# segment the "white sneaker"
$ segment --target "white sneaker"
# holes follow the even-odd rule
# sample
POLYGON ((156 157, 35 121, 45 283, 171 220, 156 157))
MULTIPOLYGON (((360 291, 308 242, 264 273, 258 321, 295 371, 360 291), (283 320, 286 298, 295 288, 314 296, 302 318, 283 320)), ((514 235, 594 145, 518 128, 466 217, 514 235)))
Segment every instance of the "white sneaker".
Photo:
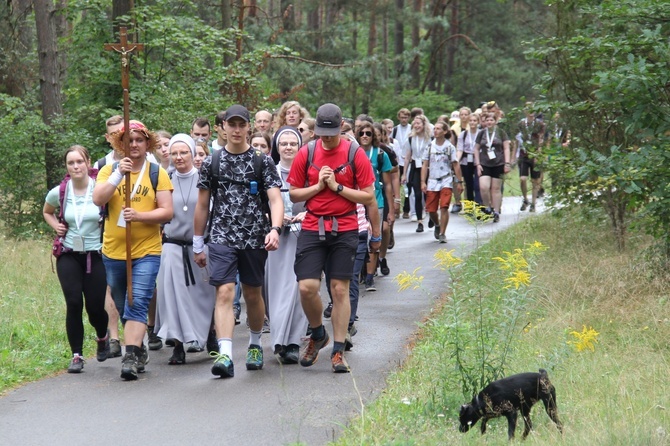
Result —
POLYGON ((412 214, 411 217, 411 222, 417 222, 417 216, 414 214, 412 214))

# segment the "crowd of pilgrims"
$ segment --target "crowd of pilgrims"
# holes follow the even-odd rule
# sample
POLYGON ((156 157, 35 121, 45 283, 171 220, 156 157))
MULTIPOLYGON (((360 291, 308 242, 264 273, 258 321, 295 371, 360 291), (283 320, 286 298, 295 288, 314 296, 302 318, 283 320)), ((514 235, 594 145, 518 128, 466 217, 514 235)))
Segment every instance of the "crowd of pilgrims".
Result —
MULTIPOLYGON (((129 121, 130 150, 139 156, 125 157, 123 139, 126 131, 121 115, 107 119, 105 138, 113 149, 102 159, 92 161, 86 148, 76 144, 65 151, 66 179, 47 193, 43 211, 45 220, 55 231, 62 249, 57 258, 57 273, 66 302, 66 329, 72 355, 67 371, 76 374, 83 370, 84 325, 82 315, 84 307, 96 334, 97 361, 122 356, 121 327, 126 347, 121 377, 135 380, 148 361, 148 350, 159 350, 166 344, 174 349, 169 365, 184 365, 188 353, 207 350, 215 357, 232 356, 230 340, 216 334, 216 288, 210 282, 210 265, 196 259, 202 249, 194 254, 194 219, 201 186, 214 151, 227 150, 226 111, 222 111, 211 124, 208 118, 195 118, 188 134, 149 130, 140 121, 129 121), (126 252, 125 225, 131 223, 133 294, 139 295, 131 305, 126 294, 126 252), (131 191, 125 190, 124 175, 131 174, 131 191), (130 193, 131 208, 124 207, 125 194, 130 193)), ((417 224, 416 233, 424 233, 425 216, 437 243, 445 243, 449 214, 463 213, 462 199, 476 202, 494 223, 500 220, 503 176, 517 163, 522 177, 523 210, 534 211, 541 189, 542 173, 535 167, 533 152, 538 151, 549 134, 543 120, 530 112, 513 129, 501 123, 505 115, 495 102, 487 102, 473 111, 465 106, 431 123, 420 108, 400 109, 395 118, 375 121, 367 115, 341 119, 340 137, 356 142, 365 150, 375 175, 376 210, 359 204, 356 209, 359 228, 359 245, 349 287, 351 310, 344 344, 345 350, 351 350, 356 329, 359 289, 376 292, 375 276, 391 274, 386 254, 395 244, 393 228, 396 219, 409 219, 417 224), (528 201, 526 179, 531 175, 532 193, 528 201), (380 231, 372 231, 370 220, 379 221, 380 231), (379 213, 379 218, 370 219, 370 212, 379 213)), ((275 112, 258 110, 250 121, 246 142, 253 152, 259 151, 271 159, 282 181, 281 194, 284 205, 284 235, 279 238, 279 249, 269 251, 265 264, 262 294, 265 315, 262 330, 250 326, 250 346, 246 364, 249 371, 263 368, 261 333, 267 333, 276 359, 284 365, 300 363, 300 350, 312 330, 302 308, 293 266, 300 223, 306 211, 303 203, 292 203, 286 179, 298 151, 319 138, 315 133, 316 120, 296 101, 286 102, 275 112)), ((240 296, 248 289, 237 280, 233 305, 235 326, 241 322, 240 296)), ((325 298, 324 319, 330 319, 334 305, 325 298)), ((347 367, 333 363, 333 371, 349 371, 347 367)), ((233 376, 231 359, 228 369, 218 375, 233 376)))

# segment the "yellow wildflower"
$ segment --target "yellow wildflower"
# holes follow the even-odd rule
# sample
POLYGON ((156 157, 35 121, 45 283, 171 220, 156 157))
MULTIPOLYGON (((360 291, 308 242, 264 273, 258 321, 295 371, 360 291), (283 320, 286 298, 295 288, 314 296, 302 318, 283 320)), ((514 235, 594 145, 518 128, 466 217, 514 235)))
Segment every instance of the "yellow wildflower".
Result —
POLYGON ((517 248, 513 252, 503 251, 504 257, 495 257, 492 259, 501 263, 500 268, 504 270, 511 270, 528 269, 528 264, 523 254, 523 250, 517 248))
POLYGON ((399 286, 399 291, 403 291, 410 288, 416 289, 420 287, 422 283, 424 276, 417 276, 417 272, 421 267, 417 267, 412 273, 408 273, 404 271, 398 274, 394 279, 399 286))
POLYGON ((532 256, 547 250, 549 248, 538 241, 535 241, 532 243, 527 244, 527 246, 526 250, 528 254, 532 256))
POLYGON ((455 249, 448 251, 444 249, 440 249, 435 253, 434 257, 437 262, 436 267, 442 270, 446 270, 458 265, 463 262, 463 260, 453 255, 455 249))
POLYGON ((595 351, 595 343, 598 343, 597 337, 600 333, 596 332, 592 327, 586 328, 586 326, 583 326, 583 330, 581 332, 573 331, 568 334, 572 335, 577 340, 573 341, 568 341, 568 343, 574 345, 577 351, 581 352, 587 349, 591 351, 595 351))
POLYGON ((527 271, 521 270, 516 270, 513 275, 505 279, 504 278, 504 282, 508 283, 507 288, 514 286, 516 290, 522 285, 526 286, 530 285, 530 275, 527 271))
POLYGON ((482 208, 479 204, 474 201, 466 200, 462 200, 461 202, 463 209, 465 218, 471 223, 478 221, 488 221, 494 217, 490 214, 484 213, 482 208))

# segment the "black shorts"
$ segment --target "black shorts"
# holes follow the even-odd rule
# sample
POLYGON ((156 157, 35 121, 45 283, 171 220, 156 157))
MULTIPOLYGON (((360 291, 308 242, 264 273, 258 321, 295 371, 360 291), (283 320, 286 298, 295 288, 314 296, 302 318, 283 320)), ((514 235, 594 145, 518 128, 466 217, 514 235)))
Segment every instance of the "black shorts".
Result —
POLYGON ((530 172, 531 179, 539 179, 541 176, 541 171, 535 167, 535 160, 524 157, 525 158, 520 158, 518 164, 520 177, 528 177, 530 172))
POLYGON ((352 276, 359 238, 358 230, 339 232, 337 236, 333 236, 330 232, 326 232, 325 239, 320 241, 318 231, 301 230, 298 238, 294 271, 298 281, 306 279, 320 279, 323 271, 327 269, 331 278, 341 280, 350 280, 352 276))
POLYGON ((503 178, 504 174, 504 165, 490 167, 482 165, 482 175, 480 176, 488 176, 492 178, 496 178, 498 179, 503 178))
POLYGON ((265 249, 237 249, 229 247, 225 245, 208 243, 209 253, 210 277, 209 283, 214 287, 230 283, 236 283, 236 277, 239 271, 240 283, 254 287, 259 287, 263 285, 264 281, 264 277, 265 265, 268 253, 265 249))

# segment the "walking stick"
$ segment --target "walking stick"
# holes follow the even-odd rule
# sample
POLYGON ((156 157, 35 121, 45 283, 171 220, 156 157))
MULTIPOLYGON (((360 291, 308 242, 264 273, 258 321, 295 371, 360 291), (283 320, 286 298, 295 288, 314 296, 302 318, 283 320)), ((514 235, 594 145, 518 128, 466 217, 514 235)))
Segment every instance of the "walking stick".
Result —
MULTIPOLYGON (((129 139, 130 130, 129 125, 129 55, 136 50, 141 51, 144 45, 137 43, 129 43, 127 40, 127 31, 126 27, 120 27, 120 42, 112 44, 105 44, 104 49, 110 51, 114 51, 121 54, 121 65, 124 111, 123 119, 124 123, 123 145, 125 158, 130 156, 129 139)), ((131 226, 131 222, 126 222, 126 263, 127 285, 127 297, 129 306, 133 306, 132 287, 131 226)), ((125 207, 130 209, 131 203, 129 193, 131 189, 130 176, 130 171, 125 176, 125 207)))

